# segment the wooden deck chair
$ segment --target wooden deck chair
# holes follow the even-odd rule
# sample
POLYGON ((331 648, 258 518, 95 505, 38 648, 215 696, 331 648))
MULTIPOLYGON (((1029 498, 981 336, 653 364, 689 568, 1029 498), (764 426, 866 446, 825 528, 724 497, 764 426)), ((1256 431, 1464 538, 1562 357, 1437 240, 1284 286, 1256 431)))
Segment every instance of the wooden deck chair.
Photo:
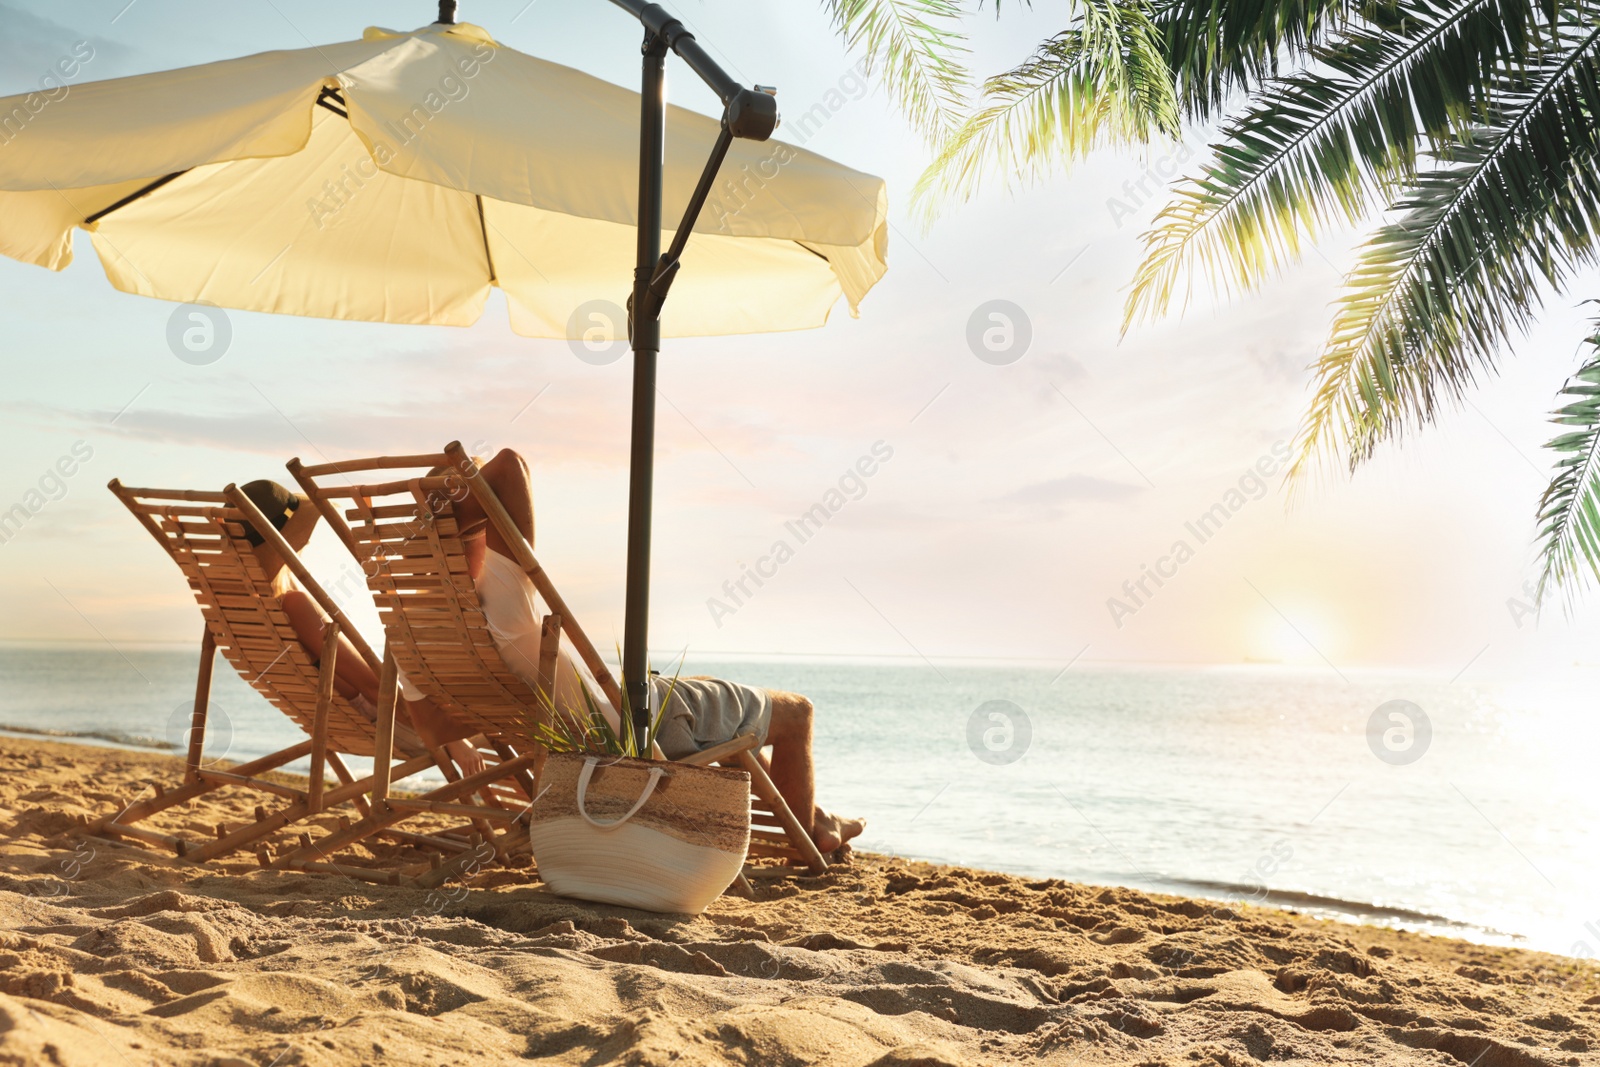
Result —
MULTIPOLYGON (((368 812, 366 797, 379 783, 401 779, 445 763, 406 727, 396 728, 385 743, 375 723, 336 691, 332 668, 338 635, 343 633, 376 670, 381 666, 375 654, 295 553, 248 499, 233 486, 223 492, 130 488, 113 479, 108 486, 172 558, 189 582, 205 620, 183 782, 170 790, 155 785, 155 794, 86 824, 83 832, 116 840, 129 839, 171 850, 188 861, 202 862, 251 845, 291 825, 348 802, 357 820, 368 812), (203 758, 214 661, 218 650, 251 686, 305 731, 308 739, 227 770, 206 766, 203 758), (148 817, 212 791, 239 786, 289 801, 272 814, 257 805, 254 821, 234 830, 218 825, 215 839, 200 844, 136 825, 148 817), (247 519, 274 544, 303 587, 329 617, 320 667, 312 662, 275 597, 244 533, 247 519), (259 777, 304 756, 311 756, 309 787, 303 790, 259 777), (371 776, 356 780, 340 756, 376 756, 386 751, 371 776), (340 784, 326 781, 330 768, 340 784)), ((391 840, 454 852, 467 852, 479 843, 460 832, 424 835, 389 830, 391 840)), ((376 878, 363 867, 355 876, 392 882, 393 871, 376 878)), ((339 865, 310 861, 305 869, 342 869, 339 865)))
MULTIPOLYGON (((468 570, 452 499, 466 489, 478 500, 531 579, 548 613, 542 620, 538 688, 553 699, 559 638, 564 632, 615 708, 622 707, 619 686, 506 510, 457 441, 441 453, 377 458, 312 466, 291 460, 289 471, 363 567, 386 629, 386 672, 391 663, 440 708, 493 737, 526 739, 531 722, 545 717, 547 702, 506 665, 491 635, 468 570), (392 479, 368 484, 328 485, 330 477, 384 471, 392 479), (431 477, 425 472, 440 467, 454 468, 447 474, 431 477)), ((828 864, 776 788, 750 737, 692 756, 687 762, 706 763, 723 759, 750 772, 754 797, 751 854, 799 863, 820 874, 828 864)), ((536 768, 542 770, 544 751, 535 747, 536 768)))

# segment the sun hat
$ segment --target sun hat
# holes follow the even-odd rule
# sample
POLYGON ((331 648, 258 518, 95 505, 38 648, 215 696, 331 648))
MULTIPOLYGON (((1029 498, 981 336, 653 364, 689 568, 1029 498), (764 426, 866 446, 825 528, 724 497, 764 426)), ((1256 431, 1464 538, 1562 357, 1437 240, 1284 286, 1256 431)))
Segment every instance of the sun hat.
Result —
MULTIPOLYGON (((301 498, 277 482, 261 478, 241 486, 241 490, 272 524, 277 530, 282 531, 302 503, 301 498)), ((252 546, 259 546, 265 542, 264 536, 247 523, 245 535, 252 546)))

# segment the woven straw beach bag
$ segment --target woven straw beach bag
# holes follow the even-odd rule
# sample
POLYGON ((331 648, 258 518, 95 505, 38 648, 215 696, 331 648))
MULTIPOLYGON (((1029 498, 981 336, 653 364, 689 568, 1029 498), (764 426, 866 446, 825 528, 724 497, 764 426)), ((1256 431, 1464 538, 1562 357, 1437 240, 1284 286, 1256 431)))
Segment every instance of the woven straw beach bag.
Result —
POLYGON ((746 771, 608 756, 558 753, 549 756, 531 812, 530 842, 541 878, 559 895, 665 913, 700 913, 727 888, 742 869, 750 840, 750 778, 746 771))

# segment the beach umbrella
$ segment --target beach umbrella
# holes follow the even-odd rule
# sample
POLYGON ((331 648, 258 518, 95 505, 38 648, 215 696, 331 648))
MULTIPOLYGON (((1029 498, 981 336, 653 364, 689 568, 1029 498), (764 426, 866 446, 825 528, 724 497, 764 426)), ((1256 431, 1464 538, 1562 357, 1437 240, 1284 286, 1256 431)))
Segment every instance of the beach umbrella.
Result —
POLYGON ((111 283, 122 291, 173 301, 284 314, 408 324, 467 325, 478 319, 492 286, 505 291, 517 334, 605 343, 629 335, 633 356, 629 529, 623 671, 634 713, 644 716, 656 362, 661 337, 748 333, 819 327, 842 297, 852 311, 886 270, 886 194, 881 180, 770 138, 779 119, 774 91, 733 82, 666 10, 637 0, 611 0, 644 27, 641 93, 499 45, 483 28, 454 22, 455 3, 445 0, 436 23, 411 32, 369 28, 360 40, 275 52, 133 77, 68 85, 0 100, 0 254, 59 271, 71 263, 73 229, 85 229, 111 283), (666 105, 664 72, 674 53, 713 90, 725 110, 717 119, 666 105), (663 203, 673 207, 673 229, 664 226, 663 203))

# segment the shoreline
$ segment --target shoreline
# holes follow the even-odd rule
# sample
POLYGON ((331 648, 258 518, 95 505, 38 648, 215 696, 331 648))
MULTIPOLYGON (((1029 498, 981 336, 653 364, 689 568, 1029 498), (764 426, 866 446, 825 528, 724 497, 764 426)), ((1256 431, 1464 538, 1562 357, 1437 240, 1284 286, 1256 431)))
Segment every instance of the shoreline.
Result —
MULTIPOLYGON (((930 662, 951 669, 1012 669, 1045 672, 1055 676, 1069 659, 1047 655, 1020 656, 935 654, 925 657, 912 653, 873 653, 712 650, 694 652, 692 659, 707 663, 802 664, 861 666, 916 667, 930 662)), ((1107 672, 1132 672, 1193 671, 1211 673, 1261 672, 1270 674, 1322 676, 1327 667, 1316 659, 1293 660, 1246 658, 1237 661, 1084 657, 1070 661, 1076 671, 1080 665, 1107 672)), ((0 637, 0 650, 79 652, 87 650, 120 653, 177 653, 193 657, 196 642, 186 636, 165 640, 86 638, 38 638, 0 637)), ((1394 678, 1434 679, 1440 669, 1459 665, 1444 662, 1422 665, 1376 661, 1343 666, 1346 675, 1380 680, 1394 678)), ((685 652, 677 648, 650 649, 652 661, 673 662, 685 652)), ((1578 671, 1600 670, 1600 661, 1573 660, 1562 665, 1562 669, 1578 671)), ((1490 674, 1480 678, 1487 684, 1503 683, 1514 677, 1490 674)))
MULTIPOLYGON (((1020 878, 1058 878, 1097 888, 1125 889, 1183 897, 1234 907, 1245 904, 1273 911, 1427 935, 1458 938, 1482 945, 1511 948, 1529 948, 1527 936, 1494 929, 1447 916, 1373 902, 1338 898, 1302 891, 1271 888, 1257 900, 1261 887, 1173 877, 1112 883, 1079 881, 1069 875, 1042 870, 997 869, 984 871, 1020 878)), ((9 740, 32 741, 177 759, 176 747, 156 748, 165 742, 129 735, 125 742, 100 731, 52 731, 41 728, 0 724, 0 745, 9 740)), ((907 861, 966 869, 964 864, 948 857, 892 854, 907 861)), ((288 777, 304 779, 302 775, 286 772, 288 777)))
MULTIPOLYGON (((840 1067, 977 1067, 996 1063, 1189 1065, 1454 1063, 1501 1067, 1600 1064, 1600 971, 1592 962, 1254 907, 859 854, 819 878, 764 871, 752 899, 724 895, 702 917, 666 916, 555 898, 528 868, 489 868, 437 892, 369 884, 334 875, 260 870, 253 856, 227 857, 205 868, 70 836, 75 814, 101 814, 156 777, 170 781, 179 761, 164 755, 0 737, 0 1062, 116 1063, 106 1045, 136 1063, 498 1063, 529 1055, 571 1064, 836 1064, 840 1067)), ((256 799, 218 794, 165 814, 163 829, 194 833, 247 816, 256 799)))

